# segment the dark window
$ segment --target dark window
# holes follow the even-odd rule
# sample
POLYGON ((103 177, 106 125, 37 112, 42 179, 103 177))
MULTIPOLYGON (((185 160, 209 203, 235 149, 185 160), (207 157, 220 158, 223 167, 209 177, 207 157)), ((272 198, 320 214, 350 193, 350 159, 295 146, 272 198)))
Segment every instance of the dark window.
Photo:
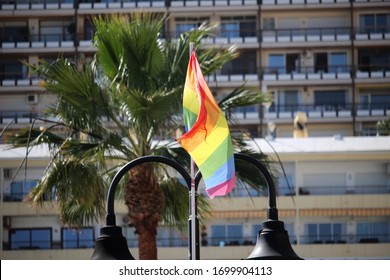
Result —
POLYGON ((63 228, 62 231, 62 248, 66 249, 75 248, 93 248, 94 246, 94 232, 93 228, 85 228, 77 230, 75 229, 63 228))
POLYGON ((51 228, 34 228, 30 229, 14 229, 10 230, 10 242, 12 250, 27 249, 50 249, 52 242, 52 232, 51 228))
POLYGON ((225 64, 222 69, 222 74, 256 74, 256 52, 243 52, 239 57, 225 64))
POLYGON ((375 71, 381 71, 386 70, 386 71, 390 70, 390 49, 362 49, 358 51, 358 67, 360 71, 366 71, 364 72, 375 71))
POLYGON ((345 107, 346 101, 346 95, 345 91, 315 91, 314 94, 314 98, 315 106, 321 106, 326 110, 333 110, 336 108, 345 107))
POLYGON ((31 181, 19 182, 12 182, 11 185, 11 189, 10 200, 15 201, 21 201, 30 191, 30 190, 36 186, 38 181, 36 180, 29 180, 31 181))
POLYGON ((328 70, 328 60, 327 53, 316 53, 315 56, 315 71, 316 73, 321 72, 325 72, 325 74, 328 70))
POLYGON ((291 73, 295 71, 299 70, 299 54, 295 53, 296 54, 286 54, 286 67, 287 73, 291 73))

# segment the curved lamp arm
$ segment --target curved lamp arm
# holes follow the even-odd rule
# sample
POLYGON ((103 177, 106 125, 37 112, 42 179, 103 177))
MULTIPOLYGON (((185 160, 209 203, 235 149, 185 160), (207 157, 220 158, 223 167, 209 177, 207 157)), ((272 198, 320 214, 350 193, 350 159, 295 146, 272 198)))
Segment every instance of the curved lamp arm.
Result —
POLYGON ((106 225, 109 226, 111 225, 114 226, 116 225, 114 208, 115 196, 116 189, 122 177, 131 169, 141 164, 146 163, 163 163, 168 165, 177 170, 184 178, 186 183, 189 190, 191 189, 191 177, 185 169, 177 162, 170 159, 166 157, 160 156, 143 156, 129 162, 125 165, 117 172, 112 181, 109 188, 107 199, 107 203, 106 207, 107 211, 106 220, 106 225))

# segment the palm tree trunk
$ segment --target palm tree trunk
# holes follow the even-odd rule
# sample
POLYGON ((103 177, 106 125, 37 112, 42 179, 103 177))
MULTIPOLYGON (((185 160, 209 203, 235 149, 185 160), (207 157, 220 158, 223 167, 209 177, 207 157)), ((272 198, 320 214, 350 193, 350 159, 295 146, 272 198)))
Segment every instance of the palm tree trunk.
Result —
POLYGON ((158 224, 161 218, 161 215, 164 204, 164 198, 156 177, 154 173, 154 167, 150 164, 142 164, 130 170, 130 177, 127 183, 125 191, 125 203, 128 208, 130 221, 134 226, 138 235, 139 245, 139 258, 143 260, 149 259, 157 259, 157 248, 156 239, 158 224))

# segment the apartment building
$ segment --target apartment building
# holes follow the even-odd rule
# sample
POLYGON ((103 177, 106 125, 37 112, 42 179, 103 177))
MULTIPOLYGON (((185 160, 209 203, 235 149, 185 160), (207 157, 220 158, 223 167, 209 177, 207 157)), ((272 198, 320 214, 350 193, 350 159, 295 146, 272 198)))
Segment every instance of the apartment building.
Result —
POLYGON ((330 136, 337 134, 347 136, 376 135, 376 121, 387 119, 390 99, 390 16, 388 0, 190 0, 183 1, 169 0, 150 0, 146 1, 130 0, 0 0, 0 126, 3 127, 12 122, 10 129, 23 126, 41 113, 55 98, 42 92, 38 85, 38 77, 30 76, 27 68, 22 62, 37 64, 40 59, 55 60, 59 54, 73 59, 80 56, 87 57, 93 55, 91 17, 101 14, 118 13, 128 13, 140 9, 160 13, 166 13, 170 16, 165 36, 173 38, 181 32, 197 26, 203 22, 218 23, 219 28, 214 37, 203 40, 205 46, 229 46, 234 43, 239 47, 240 57, 209 77, 208 82, 217 96, 222 96, 231 88, 246 82, 248 86, 259 88, 273 96, 273 103, 263 107, 255 106, 235 111, 240 130, 248 132, 254 137, 266 136, 266 123, 273 123, 277 137, 291 137, 293 129, 292 120, 297 111, 304 111, 308 117, 312 136, 330 136))
MULTIPOLYGON (((272 171, 276 178, 277 205, 279 212, 279 219, 284 222, 293 248, 300 257, 312 259, 390 259, 390 144, 389 137, 310 137, 308 138, 278 138, 268 141, 264 139, 253 139, 249 144, 267 154, 273 160, 272 171)), ((45 202, 43 209, 36 210, 22 199, 42 175, 50 159, 50 153, 43 147, 32 150, 26 168, 17 171, 25 156, 25 149, 10 149, 5 145, 0 145, 0 174, 1 196, 0 209, 1 259, 88 259, 92 254, 95 240, 99 234, 99 223, 93 224, 77 232, 61 224, 57 203, 45 202)), ((268 205, 267 191, 260 193, 237 186, 229 197, 216 198, 211 201, 212 212, 201 232, 200 259, 240 259, 248 257, 254 247, 257 233, 266 217, 268 205)), ((181 233, 162 224, 158 230, 158 247, 159 259, 188 259, 188 240, 186 232, 181 233)), ((119 200, 116 204, 117 225, 121 226, 132 254, 137 257, 138 240, 133 228, 128 227, 127 207, 119 200)), ((200 192, 205 192, 201 185, 200 192)))
MULTIPOLYGON (((303 258, 389 258, 390 177, 389 173, 390 151, 386 137, 348 137, 353 136, 376 136, 376 122, 390 118, 390 0, 166 0, 0 0, 0 130, 7 128, 0 142, 10 133, 35 121, 35 125, 49 125, 38 119, 56 97, 43 92, 39 85, 39 77, 30 75, 24 63, 37 64, 41 59, 54 60, 60 55, 73 59, 93 56, 91 17, 102 14, 129 13, 140 9, 170 15, 164 36, 174 39, 180 32, 199 26, 204 21, 220 24, 215 36, 204 39, 204 46, 228 47, 234 44, 239 48, 240 57, 206 78, 217 98, 244 82, 273 96, 273 103, 243 108, 234 112, 238 125, 231 128, 244 131, 254 137, 266 136, 268 124, 273 124, 274 141, 269 141, 281 157, 288 181, 284 180, 283 170, 279 169, 278 192, 278 206, 296 252, 303 258), (294 130, 293 121, 297 112, 304 112, 308 119, 309 139, 291 139, 294 130), (336 144, 345 144, 336 154, 333 150, 336 144), (333 135, 341 136, 338 143, 333 135)), ((9 151, 2 148, 0 155, 0 165, 2 236, 1 258, 52 258, 56 259, 89 258, 98 230, 97 224, 77 233, 61 225, 56 206, 47 205, 45 212, 37 213, 20 200, 42 175, 50 157, 47 151, 37 151, 35 156, 29 158, 27 171, 16 172, 26 151, 9 151)), ((263 194, 253 193, 253 203, 245 190, 235 189, 232 200, 220 199, 213 201, 214 209, 209 225, 204 229, 201 258, 224 258, 241 259, 249 255, 260 223, 265 219, 266 200, 263 194)), ((168 228, 161 227, 159 234, 159 258, 187 258, 186 237, 168 228)), ((136 239, 131 228, 126 227, 125 209, 121 208, 117 223, 122 225, 133 255, 136 256, 136 239)), ((266 143, 259 140, 258 147, 271 156, 276 156, 266 143)))

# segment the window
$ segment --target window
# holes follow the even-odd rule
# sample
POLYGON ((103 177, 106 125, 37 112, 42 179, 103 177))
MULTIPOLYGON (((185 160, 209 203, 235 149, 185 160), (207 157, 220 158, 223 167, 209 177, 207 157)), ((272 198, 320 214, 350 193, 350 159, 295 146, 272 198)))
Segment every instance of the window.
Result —
POLYGON ((29 41, 29 31, 28 27, 27 22, 5 22, 1 23, 0 24, 0 38, 2 38, 2 41, 7 42, 28 41, 29 41))
POLYGON ((263 30, 275 30, 275 18, 263 18, 263 30))
POLYGON ((376 240, 380 242, 388 242, 389 240, 389 222, 361 222, 356 224, 356 232, 357 242, 364 242, 364 240, 376 240))
POLYGON ((257 73, 256 66, 256 52, 254 51, 245 51, 247 52, 242 52, 239 57, 223 65, 222 71, 221 69, 222 74, 255 74, 257 73))
POLYGON ((188 244, 188 240, 187 236, 183 236, 183 234, 179 232, 179 231, 172 227, 170 227, 162 226, 158 228, 157 243, 158 247, 180 247, 187 246, 188 244))
POLYGON ((236 186, 232 191, 231 194, 232 197, 257 197, 261 194, 259 192, 254 189, 250 186, 246 185, 245 183, 238 179, 236 186))
POLYGON ((286 72, 285 67, 285 59, 283 54, 270 54, 268 57, 268 62, 269 72, 272 74, 282 74, 286 72))
POLYGON ((287 231, 289 238, 291 244, 296 244, 297 241, 294 228, 294 224, 292 223, 285 223, 284 226, 286 231, 287 231))
POLYGON ((297 53, 288 53, 290 54, 286 54, 286 72, 289 73, 290 73, 301 70, 300 69, 300 58, 299 60, 300 55, 297 53))
POLYGON ((336 73, 347 72, 347 55, 345 52, 341 52, 339 53, 330 53, 329 58, 329 72, 332 73, 336 73))
POLYGON ((378 48, 374 50, 372 49, 359 49, 358 52, 358 68, 359 70, 364 72, 390 70, 390 49, 382 49, 378 48))
POLYGON ((379 109, 390 108, 390 92, 389 94, 387 90, 376 89, 372 89, 374 90, 363 90, 361 91, 360 100, 360 104, 359 108, 362 109, 379 109))
POLYGON ((26 194, 27 195, 30 191, 30 190, 36 186, 38 181, 36 180, 29 180, 31 181, 19 182, 13 182, 11 183, 11 187, 10 200, 13 201, 22 201, 22 200, 26 194))
POLYGON ((389 26, 390 24, 390 14, 366 14, 360 16, 360 32, 363 33, 382 33, 389 32, 390 28, 389 26))
POLYGON ((242 225, 212 225, 211 228, 211 244, 215 246, 235 245, 239 245, 240 241, 243 237, 243 229, 242 225))
POLYGON ((334 73, 347 72, 347 54, 344 52, 336 52, 334 53, 316 53, 314 57, 315 68, 315 72, 334 73))
POLYGON ((299 96, 298 91, 294 91, 289 90, 285 91, 279 92, 278 97, 278 105, 280 109, 280 111, 285 112, 297 111, 295 110, 297 109, 299 102, 299 96))
POLYGON ((310 223, 306 225, 305 229, 306 233, 306 243, 329 243, 340 242, 344 240, 346 230, 344 229, 346 228, 345 224, 339 223, 310 223))
POLYGON ((38 228, 34 229, 14 229, 10 230, 10 242, 12 250, 25 249, 50 249, 52 242, 52 233, 51 228, 38 228))
POLYGON ((62 248, 66 249, 77 248, 93 248, 94 246, 94 233, 93 228, 85 228, 78 230, 66 228, 62 228, 62 248))
POLYGON ((295 192, 294 181, 295 183, 295 178, 294 174, 289 174, 287 173, 285 178, 284 174, 280 175, 277 182, 278 182, 278 186, 277 190, 279 195, 287 195, 294 194, 295 192))
POLYGON ((178 36, 183 33, 186 32, 190 31, 190 30, 198 28, 201 24, 205 22, 209 22, 209 18, 207 17, 177 17, 176 19, 175 17, 176 27, 176 36, 178 36))
POLYGON ((86 19, 84 22, 84 40, 92 40, 95 31, 92 23, 90 19, 86 19))
POLYGON ((27 78, 28 74, 28 70, 27 66, 23 65, 20 60, 27 61, 27 58, 13 59, 2 58, 1 60, 0 58, 0 78, 1 80, 10 79, 23 79, 27 78))
POLYGON ((314 102, 315 106, 319 106, 326 110, 330 111, 339 108, 345 107, 346 103, 346 91, 342 90, 338 91, 334 91, 330 90, 328 91, 314 91, 314 102))
POLYGON ((42 21, 40 24, 40 34, 43 36, 39 39, 46 41, 54 42, 58 41, 67 40, 67 41, 72 40, 72 35, 69 31, 71 30, 70 26, 72 26, 72 22, 70 21, 42 21))
POLYGON ((223 16, 225 17, 221 17, 221 36, 229 38, 242 37, 256 36, 256 16, 237 16, 229 17, 223 16))

